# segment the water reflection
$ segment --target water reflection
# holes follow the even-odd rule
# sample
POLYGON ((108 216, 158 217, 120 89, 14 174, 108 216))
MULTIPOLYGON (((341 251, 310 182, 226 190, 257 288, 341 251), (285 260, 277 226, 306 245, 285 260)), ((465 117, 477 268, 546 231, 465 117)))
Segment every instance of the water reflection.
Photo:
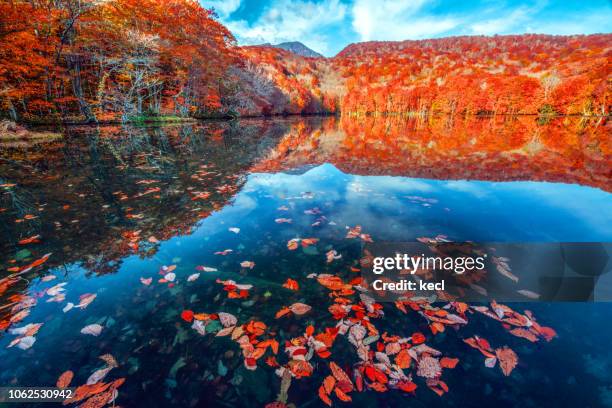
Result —
MULTIPOLYGON (((326 271, 351 280, 350 267, 358 266, 361 243, 345 239, 347 226, 361 225, 375 240, 406 241, 443 234, 454 240, 497 241, 612 241, 612 216, 609 124, 568 119, 540 125, 531 117, 466 120, 370 118, 359 121, 330 118, 256 120, 135 128, 67 128, 63 139, 33 146, 2 145, 0 165, 1 189, 0 328, 44 322, 31 349, 5 348, 15 337, 4 332, 0 338, 1 384, 53 385, 61 372, 73 369, 80 385, 100 366, 99 354, 112 353, 121 365, 113 378, 126 377, 118 403, 138 400, 151 406, 238 405, 260 406, 275 399, 280 380, 263 364, 255 373, 245 369, 236 343, 199 335, 179 318, 183 309, 206 313, 224 311, 235 314, 241 323, 253 318, 267 323, 281 342, 301 334, 307 324, 330 328, 328 293, 305 276, 326 271), (282 306, 301 301, 313 306, 313 313, 302 318, 277 321, 273 316, 282 306), (248 299, 229 299, 216 278, 254 285, 248 299), (287 250, 288 240, 315 236, 320 242, 294 252, 287 250), (176 265, 176 283, 158 283, 161 265, 176 265), (86 293, 98 296, 87 309, 63 311, 68 301, 77 304, 86 293), (49 302, 48 288, 66 282, 65 298, 49 302), (83 336, 79 331, 91 323, 105 327, 100 337, 83 336), (289 278, 299 280, 301 291, 291 293, 281 286, 289 278), (199 265, 217 269, 202 273, 198 281, 186 282, 199 265), (343 258, 328 265, 324 254, 334 248, 343 258), (49 252, 50 257, 43 265, 25 268, 49 252), (244 260, 256 263, 253 269, 239 266, 244 260), (151 279, 151 286, 142 285, 140 278, 151 279), (228 249, 234 251, 224 256, 214 254, 228 249)), ((611 312, 607 305, 531 305, 540 321, 557 329, 560 339, 540 346, 507 336, 497 323, 474 317, 464 334, 452 331, 433 337, 420 317, 385 309, 389 318, 377 323, 379 330, 406 335, 419 330, 428 334, 428 343, 462 359, 461 369, 444 375, 452 393, 444 397, 450 405, 476 405, 483 393, 500 406, 516 406, 517 389, 524 390, 535 407, 562 400, 599 406, 607 397, 605 373, 612 364, 604 342, 612 333, 599 325, 611 312), (509 344, 522 357, 513 377, 506 378, 483 367, 481 359, 461 347, 461 338, 481 333, 497 344, 509 344), (559 383, 567 384, 568 391, 558 391, 559 383), (473 376, 483 379, 476 382, 462 381, 473 376)), ((289 400, 299 405, 319 403, 314 395, 324 372, 292 384, 289 400)), ((396 406, 407 401, 400 393, 354 395, 356 403, 396 406)), ((346 368, 355 362, 346 342, 333 350, 334 360, 346 368)), ((423 385, 411 402, 432 405, 440 400, 423 385)))
POLYGON ((461 118, 439 117, 422 118, 370 117, 358 120, 343 117, 339 123, 331 119, 318 126, 310 126, 306 123, 295 126, 286 134, 267 158, 259 163, 253 170, 271 172, 299 167, 308 164, 332 163, 345 173, 364 175, 388 175, 423 178, 504 181, 525 180, 573 183, 597 187, 607 191, 612 191, 611 175, 612 143, 610 124, 599 119, 567 118, 555 120, 546 124, 540 124, 532 117, 461 118))
POLYGON ((120 259, 135 250, 143 256, 155 253, 156 242, 137 245, 129 243, 135 232, 145 240, 151 236, 161 241, 177 235, 188 235, 196 222, 228 204, 244 182, 244 175, 255 159, 273 143, 274 135, 284 130, 284 126, 261 123, 239 127, 220 123, 201 126, 174 126, 159 128, 73 128, 68 130, 63 141, 27 149, 3 149, 2 182, 16 185, 5 189, 2 199, 2 243, 5 248, 13 248, 20 239, 36 235, 45 236, 43 246, 66 263, 84 262, 89 270, 98 273, 116 271, 120 259), (30 220, 25 219, 28 215, 36 217, 30 220))

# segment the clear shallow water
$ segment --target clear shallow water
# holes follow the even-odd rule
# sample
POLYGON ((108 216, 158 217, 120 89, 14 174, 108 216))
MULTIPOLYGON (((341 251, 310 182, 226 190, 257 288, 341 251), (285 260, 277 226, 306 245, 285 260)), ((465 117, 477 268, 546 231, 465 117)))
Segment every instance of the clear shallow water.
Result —
MULTIPOLYGON (((574 124, 538 127, 541 147, 534 149, 531 136, 518 137, 519 130, 532 135, 532 124, 512 124, 514 141, 490 151, 478 144, 496 124, 456 124, 447 134, 470 140, 470 150, 446 146, 444 152, 456 150, 455 161, 440 152, 442 140, 429 140, 439 130, 436 124, 409 126, 394 124, 379 132, 376 123, 349 124, 313 118, 308 120, 252 121, 139 129, 135 128, 69 129, 65 141, 37 147, 4 146, 1 183, 17 185, 2 187, 2 273, 52 252, 48 261, 5 290, 1 305, 9 305, 25 295, 38 299, 27 317, 11 327, 44 322, 31 349, 5 348, 16 337, 5 332, 0 336, 0 384, 53 385, 62 371, 75 371, 74 385, 83 384, 92 372, 104 365, 97 357, 110 352, 120 363, 106 379, 127 378, 116 403, 126 406, 237 406, 260 406, 275 400, 281 381, 261 358, 256 371, 245 370, 237 343, 225 338, 198 335, 179 315, 184 309, 205 313, 228 312, 237 316, 241 324, 253 319, 267 323, 281 344, 277 360, 285 364, 284 341, 301 335, 309 323, 319 330, 336 325, 328 311, 329 291, 307 276, 311 273, 333 273, 346 280, 359 276, 348 269, 358 263, 362 244, 345 238, 347 226, 359 225, 377 241, 407 241, 443 233, 455 241, 612 242, 612 201, 606 175, 610 175, 607 147, 585 143, 601 130, 586 128, 582 147, 566 151, 546 141, 574 137, 574 124), (254 285, 247 299, 228 299, 216 278, 254 285), (314 307, 308 314, 275 320, 274 315, 282 306, 304 302, 314 307), (96 299, 83 310, 61 310, 84 293, 96 293, 96 299), (48 303, 47 288, 66 281, 66 300, 48 303), (288 251, 288 240, 315 236, 320 241, 308 248, 288 251), (176 265, 174 286, 158 282, 161 265, 176 265), (97 322, 105 327, 99 337, 80 334, 81 327, 97 322), (199 280, 186 282, 199 264, 219 270, 201 273, 199 280), (300 291, 293 292, 281 287, 288 277, 299 281, 300 291), (343 258, 328 265, 324 255, 333 247, 343 258), (17 241, 40 233, 41 243, 18 245, 17 241), (561 179, 560 157, 570 163, 565 180, 561 179), (241 261, 255 261, 254 269, 240 267, 241 261), (57 278, 45 283, 39 277, 51 274, 57 278), (153 278, 150 286, 142 285, 140 278, 153 278), (292 218, 292 223, 275 223, 278 218, 292 218), (226 249, 234 250, 226 256, 213 254, 226 249), (424 178, 428 171, 443 179, 424 178), (530 166, 512 166, 527 159, 530 166), (419 161, 409 154, 419 149, 419 161)), ((378 330, 409 337, 415 331, 426 333, 427 344, 461 360, 459 366, 442 374, 451 391, 439 398, 418 378, 416 396, 399 391, 351 393, 358 405, 395 406, 408 403, 418 406, 481 406, 482 398, 497 406, 610 406, 612 358, 608 348, 612 305, 606 304, 511 304, 516 311, 532 310, 540 323, 554 328, 559 336, 551 342, 531 343, 508 334, 497 321, 471 314, 468 326, 433 336, 418 313, 403 315, 391 305, 384 305, 385 318, 375 320, 378 330), (483 366, 482 355, 460 341, 475 334, 485 337, 493 344, 511 346, 519 356, 519 364, 509 377, 483 366)), ((291 383, 288 401, 299 406, 322 406, 316 394, 331 359, 347 369, 358 360, 351 345, 339 335, 328 360, 313 358, 314 375, 291 383)), ((3 322, 16 314, 8 307, 1 310, 3 322)))

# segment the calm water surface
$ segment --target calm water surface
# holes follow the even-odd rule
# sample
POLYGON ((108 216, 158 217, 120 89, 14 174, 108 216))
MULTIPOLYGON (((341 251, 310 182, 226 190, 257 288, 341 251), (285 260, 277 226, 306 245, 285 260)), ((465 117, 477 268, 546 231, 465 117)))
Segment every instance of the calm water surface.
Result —
MULTIPOLYGON (((314 118, 129 128, 66 128, 63 139, 37 145, 10 143, 0 145, 0 279, 50 252, 48 261, 0 288, 0 385, 52 386, 63 371, 74 371, 73 385, 83 385, 92 373, 105 365, 98 357, 109 352, 119 362, 104 381, 126 377, 116 401, 121 406, 262 406, 277 399, 281 380, 261 358, 255 371, 246 370, 238 344, 226 337, 202 336, 179 316, 183 310, 205 313, 231 312, 241 324, 251 320, 264 321, 281 344, 276 360, 285 365, 284 341, 301 335, 310 323, 319 331, 336 324, 327 309, 333 303, 328 290, 306 276, 312 273, 332 273, 347 281, 360 275, 349 269, 358 265, 362 243, 345 237, 348 227, 359 225, 376 241, 408 241, 442 234, 455 241, 542 242, 612 242, 612 185, 610 125, 567 120, 538 125, 533 118, 427 122, 374 119, 359 121, 314 118), (43 322, 32 348, 7 347, 17 337, 5 329, 43 322), (252 285, 247 299, 229 299, 217 278, 252 285), (274 319, 277 310, 300 301, 314 308, 305 315, 274 319), (287 242, 294 238, 319 238, 316 244, 289 252, 287 242), (98 295, 86 308, 63 311, 69 301, 77 305, 83 294, 98 295), (174 283, 158 282, 162 266, 176 265, 174 283), (104 326, 100 336, 80 334, 80 330, 91 323, 104 326), (216 269, 191 282, 186 280, 200 265, 216 269), (54 298, 45 291, 64 282, 65 297, 54 298), (299 292, 282 288, 288 277, 299 282, 299 292), (325 254, 334 248, 343 258, 327 264, 325 254), (26 301, 29 315, 10 323, 26 301), (17 242, 38 235, 39 242, 21 245, 17 242), (244 260, 256 263, 252 269, 240 265, 244 260), (153 278, 148 286, 141 279, 153 278), (226 255, 214 254, 231 248, 226 255)), ((404 315, 391 304, 384 304, 385 317, 375 321, 379 331, 408 337, 415 332, 426 333, 428 345, 460 359, 459 366, 442 374, 450 392, 439 398, 418 377, 415 395, 399 391, 351 393, 354 402, 364 406, 439 406, 480 407, 484 398, 491 406, 510 407, 574 406, 591 407, 612 406, 611 304, 512 304, 516 311, 532 310, 539 323, 556 329, 557 339, 534 343, 509 335, 498 322, 476 313, 469 316, 469 325, 433 336, 424 319, 416 313, 404 315), (494 344, 511 346, 520 358, 510 377, 483 365, 483 355, 460 341, 477 333, 494 344)), ((359 358, 344 336, 337 337, 328 360, 313 357, 314 375, 291 382, 287 400, 297 406, 324 406, 316 395, 330 359, 349 371, 359 358)))

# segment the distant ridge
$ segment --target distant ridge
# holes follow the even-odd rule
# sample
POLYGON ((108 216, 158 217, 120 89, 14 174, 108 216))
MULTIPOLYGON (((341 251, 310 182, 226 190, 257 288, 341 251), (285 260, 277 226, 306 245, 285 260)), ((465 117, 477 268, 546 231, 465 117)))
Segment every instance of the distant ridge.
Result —
POLYGON ((610 109, 609 84, 609 50, 612 34, 575 35, 569 36, 528 34, 522 35, 476 36, 458 36, 432 39, 397 41, 379 41, 351 44, 334 57, 309 58, 269 45, 257 47, 243 47, 243 56, 247 60, 243 100, 251 101, 250 111, 262 115, 336 113, 355 116, 392 114, 509 115, 536 115, 547 117, 558 115, 609 116, 610 109))
POLYGON ((323 58, 324 56, 314 51, 303 44, 303 43, 295 41, 297 42, 286 42, 274 45, 271 46, 286 50, 295 54, 300 55, 306 57, 319 58, 323 58))

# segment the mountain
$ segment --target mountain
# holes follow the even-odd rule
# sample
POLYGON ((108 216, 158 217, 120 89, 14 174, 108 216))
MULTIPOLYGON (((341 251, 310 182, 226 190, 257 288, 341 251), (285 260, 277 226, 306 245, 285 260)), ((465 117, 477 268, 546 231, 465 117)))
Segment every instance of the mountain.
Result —
POLYGON ((609 62, 611 34, 564 36, 527 34, 489 37, 470 36, 391 42, 369 42, 350 45, 333 58, 307 58, 297 53, 271 46, 243 47, 243 60, 249 62, 240 73, 242 95, 237 98, 244 103, 233 110, 241 114, 341 113, 348 115, 378 115, 408 113, 436 113, 470 115, 519 114, 607 115, 610 109, 609 62))
POLYGON ((298 55, 305 57, 320 58, 324 56, 316 52, 306 46, 300 42, 285 42, 272 46, 274 47, 286 50, 298 55))

